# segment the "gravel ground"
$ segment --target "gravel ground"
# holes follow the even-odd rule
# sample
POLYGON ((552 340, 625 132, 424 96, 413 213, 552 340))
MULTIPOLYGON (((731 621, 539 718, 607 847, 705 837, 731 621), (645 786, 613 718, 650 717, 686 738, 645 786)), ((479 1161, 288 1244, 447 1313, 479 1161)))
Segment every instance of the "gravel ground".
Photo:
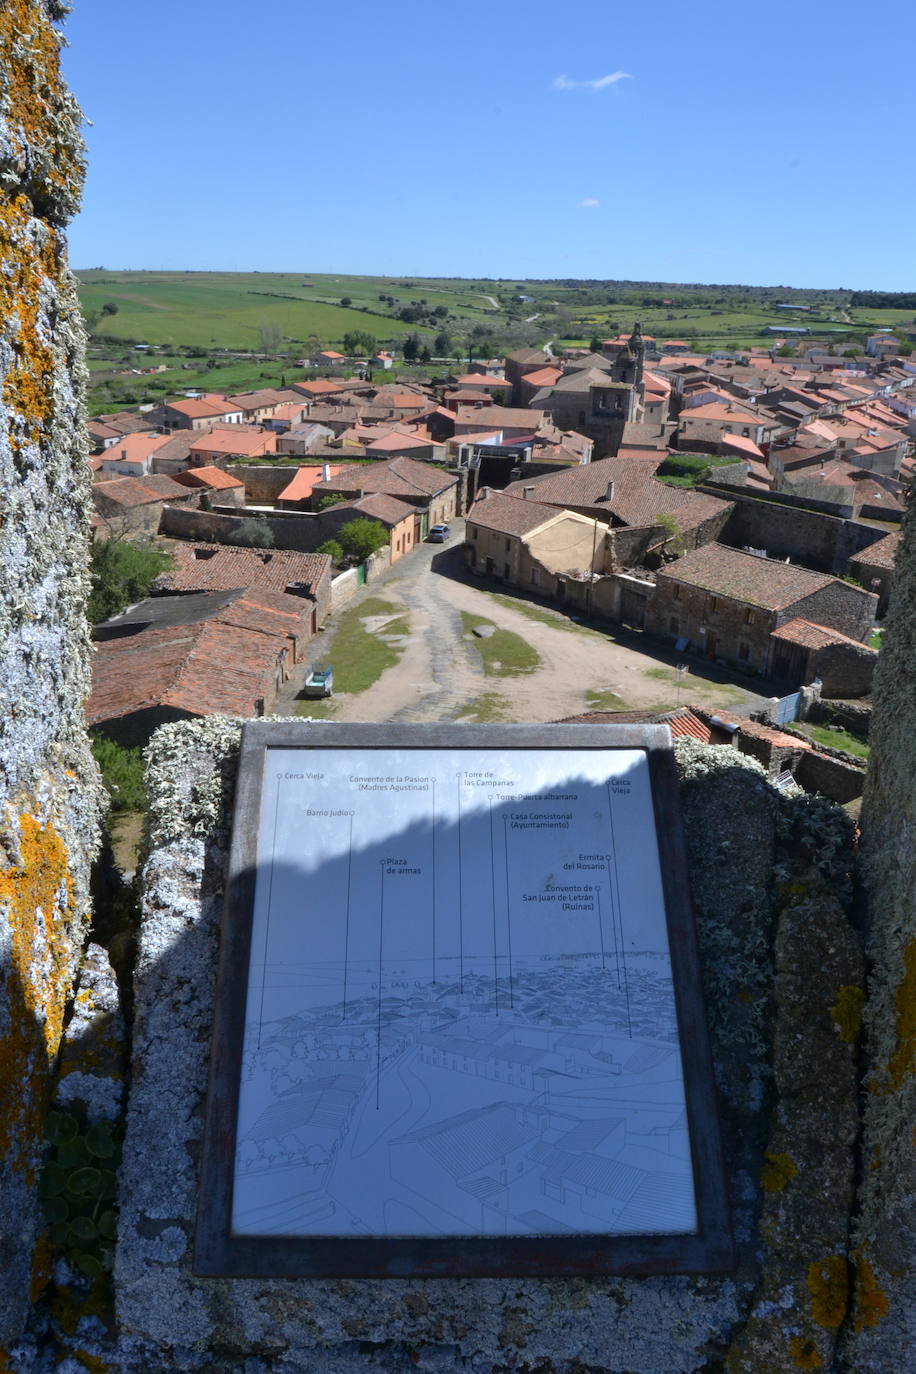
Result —
MULTIPOLYGON (((567 618, 558 613, 556 627, 531 618, 518 610, 503 605, 485 590, 510 591, 494 583, 466 579, 462 558, 463 521, 455 521, 448 545, 424 544, 349 602, 348 610, 367 597, 382 597, 397 607, 397 619, 408 616, 411 631, 399 663, 385 671, 372 687, 357 696, 334 695, 334 720, 420 722, 459 720, 481 695, 496 693, 503 699, 503 719, 518 722, 545 722, 589 710, 589 693, 613 692, 629 708, 665 708, 675 705, 676 684, 653 677, 651 671, 670 670, 677 658, 647 640, 651 655, 632 646, 642 637, 614 626, 599 634, 577 627, 571 632, 567 618), (465 635, 460 612, 477 614, 525 639, 537 652, 542 663, 535 671, 512 677, 486 676, 473 637, 465 635)), ((694 659, 680 701, 728 708, 744 714, 762 704, 764 698, 731 680, 725 672, 694 659)), ((313 645, 312 662, 333 661, 333 622, 313 645)), ((279 714, 290 711, 297 684, 290 683, 274 710, 279 714)), ((386 626, 373 616, 366 627, 384 635, 386 626)))

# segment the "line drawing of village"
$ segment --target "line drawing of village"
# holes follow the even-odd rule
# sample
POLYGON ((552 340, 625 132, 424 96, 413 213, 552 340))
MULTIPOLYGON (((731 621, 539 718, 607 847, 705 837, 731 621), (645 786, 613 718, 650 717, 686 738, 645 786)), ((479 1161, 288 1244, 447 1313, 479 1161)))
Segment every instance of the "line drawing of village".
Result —
POLYGON ((641 751, 429 750, 375 751, 267 750, 237 1133, 232 1230, 241 1235, 425 1236, 691 1233, 697 1224, 678 1030, 646 757, 641 751))

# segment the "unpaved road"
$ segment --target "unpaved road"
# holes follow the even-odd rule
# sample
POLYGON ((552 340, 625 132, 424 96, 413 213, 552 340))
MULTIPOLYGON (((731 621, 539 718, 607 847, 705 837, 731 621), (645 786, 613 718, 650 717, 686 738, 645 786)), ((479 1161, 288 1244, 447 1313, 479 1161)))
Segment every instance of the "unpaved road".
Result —
MULTIPOLYGON (((463 521, 455 521, 448 546, 424 544, 360 594, 347 610, 369 597, 382 599, 397 608, 390 620, 409 618, 410 631, 399 663, 386 670, 374 685, 360 695, 334 695, 332 718, 338 721, 424 722, 460 720, 482 695, 499 694, 502 719, 518 722, 546 722, 592 709, 589 693, 612 692, 621 702, 607 702, 607 709, 673 707, 678 692, 671 671, 675 658, 669 655, 647 655, 630 645, 637 637, 625 631, 626 644, 611 635, 570 626, 563 614, 544 608, 542 614, 554 615, 556 624, 545 624, 503 604, 483 588, 491 584, 464 581, 462 553, 463 521), (464 633, 461 611, 477 614, 525 639, 538 654, 541 666, 531 672, 513 676, 486 675, 476 646, 481 641, 464 633)), ((763 699, 728 682, 725 674, 692 659, 690 673, 681 688, 680 699, 747 712, 763 699)), ((333 662, 333 623, 314 645, 314 661, 333 662)), ((366 626, 372 633, 386 634, 383 617, 367 616, 366 626)))

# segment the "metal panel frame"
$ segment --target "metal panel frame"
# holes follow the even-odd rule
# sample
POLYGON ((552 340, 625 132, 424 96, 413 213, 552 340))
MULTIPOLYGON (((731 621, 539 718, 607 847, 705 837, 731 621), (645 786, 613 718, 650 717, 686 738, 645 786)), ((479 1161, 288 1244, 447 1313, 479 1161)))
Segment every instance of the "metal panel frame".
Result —
POLYGON ((701 980, 671 739, 667 726, 611 725, 385 725, 258 721, 245 724, 240 755, 228 883, 224 907, 193 1272, 202 1276, 277 1278, 310 1277, 417 1277, 554 1276, 726 1272, 734 1268, 734 1252, 711 1057, 702 1005, 701 980), (691 1234, 610 1235, 606 1233, 523 1237, 257 1237, 233 1235, 231 1225, 236 1127, 255 886, 261 794, 268 749, 361 749, 642 750, 647 753, 670 947, 699 1227, 691 1234))

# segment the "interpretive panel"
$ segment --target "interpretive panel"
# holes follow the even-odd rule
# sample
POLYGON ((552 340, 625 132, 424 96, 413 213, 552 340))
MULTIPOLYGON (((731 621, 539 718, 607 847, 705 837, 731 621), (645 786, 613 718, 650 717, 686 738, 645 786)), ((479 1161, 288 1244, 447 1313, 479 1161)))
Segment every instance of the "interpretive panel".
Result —
POLYGON ((268 737, 256 759, 258 797, 242 875, 249 892, 245 976, 234 979, 245 1006, 236 1028, 231 1159, 223 1162, 226 1242, 264 1273, 279 1242, 287 1255, 281 1272, 399 1272, 366 1257, 366 1241, 422 1259, 423 1245, 475 1246, 480 1272, 502 1272, 506 1252, 540 1254, 546 1237, 605 1249, 614 1238, 698 1240, 703 1232, 685 1074, 678 980, 670 934, 650 758, 647 747, 575 747, 566 728, 562 747, 532 746, 505 729, 426 744, 417 728, 370 748, 340 727, 311 727, 307 746, 268 737), (288 1268, 290 1243, 302 1259, 288 1268))

